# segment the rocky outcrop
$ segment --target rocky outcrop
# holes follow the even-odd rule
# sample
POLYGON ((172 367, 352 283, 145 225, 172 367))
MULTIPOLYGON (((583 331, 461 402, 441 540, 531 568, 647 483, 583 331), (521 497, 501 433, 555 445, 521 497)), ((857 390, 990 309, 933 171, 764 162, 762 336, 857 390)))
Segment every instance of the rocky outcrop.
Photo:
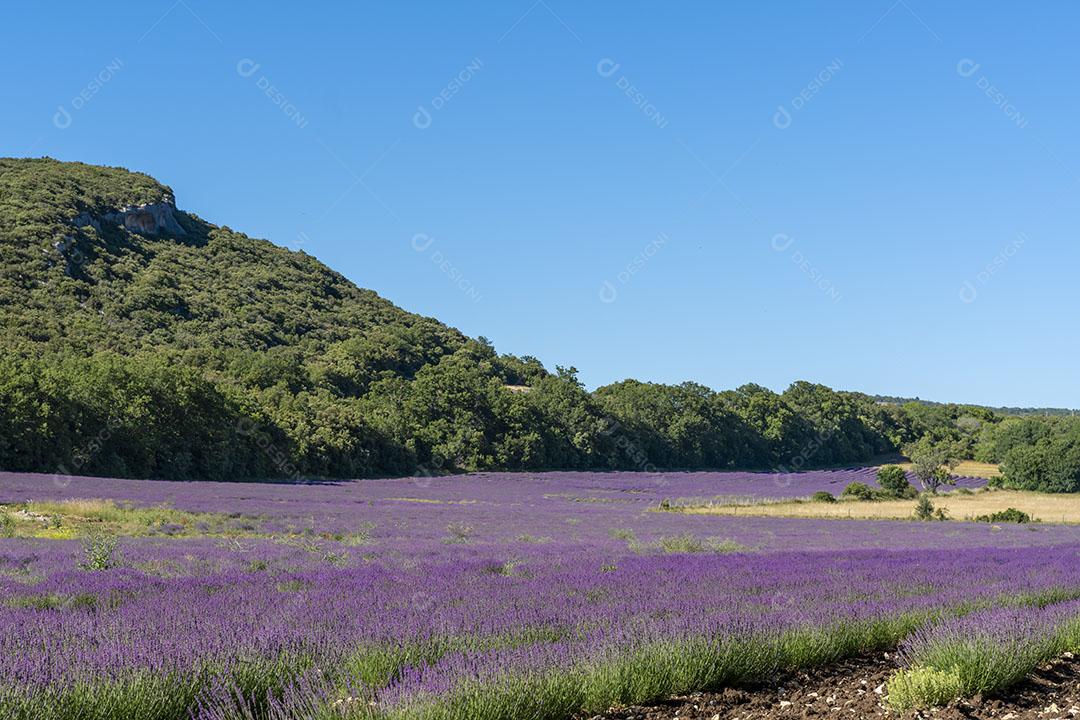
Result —
POLYGON ((109 223, 121 225, 129 231, 145 235, 156 235, 162 232, 174 235, 183 235, 187 233, 175 218, 176 207, 169 198, 159 202, 125 207, 96 216, 89 212, 82 212, 70 221, 77 227, 90 226, 100 232, 102 223, 109 223))
POLYGON ((63 260, 65 264, 64 273, 69 277, 75 277, 79 269, 87 259, 79 248, 77 242, 76 238, 66 234, 62 239, 53 243, 52 246, 55 251, 63 260))

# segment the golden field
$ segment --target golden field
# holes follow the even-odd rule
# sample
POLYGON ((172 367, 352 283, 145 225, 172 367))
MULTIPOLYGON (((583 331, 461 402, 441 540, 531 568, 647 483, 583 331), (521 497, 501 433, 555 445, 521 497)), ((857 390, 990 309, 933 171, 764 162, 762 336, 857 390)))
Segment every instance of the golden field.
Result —
MULTIPOLYGON (((1080 523, 1080 494, 1049 494, 1023 491, 1001 490, 982 490, 971 494, 945 493, 932 498, 933 506, 946 510, 951 520, 968 520, 1012 507, 1027 513, 1039 521, 1057 523, 1080 523)), ((679 508, 684 513, 736 516, 767 516, 813 518, 858 519, 911 519, 916 500, 892 500, 870 501, 840 500, 835 503, 800 501, 771 502, 752 505, 723 505, 679 508)))

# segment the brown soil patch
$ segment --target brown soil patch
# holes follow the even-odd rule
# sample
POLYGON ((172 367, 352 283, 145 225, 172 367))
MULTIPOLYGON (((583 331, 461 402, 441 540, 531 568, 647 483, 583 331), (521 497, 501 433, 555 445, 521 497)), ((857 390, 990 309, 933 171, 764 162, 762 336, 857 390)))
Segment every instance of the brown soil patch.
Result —
POLYGON ((833 718, 854 719, 873 718, 955 720, 1046 720, 1080 718, 1080 659, 1065 657, 1038 669, 1028 680, 995 696, 974 698, 942 708, 899 715, 889 710, 885 698, 884 683, 898 667, 891 653, 849 660, 829 667, 783 675, 769 685, 676 697, 656 706, 615 708, 602 715, 591 716, 586 720, 761 720, 807 718, 833 718))

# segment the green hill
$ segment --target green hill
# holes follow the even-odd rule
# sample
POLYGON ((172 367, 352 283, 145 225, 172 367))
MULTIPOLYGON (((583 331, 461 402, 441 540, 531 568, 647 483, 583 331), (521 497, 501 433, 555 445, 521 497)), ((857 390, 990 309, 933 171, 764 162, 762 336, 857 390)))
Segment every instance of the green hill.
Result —
POLYGON ((888 408, 863 395, 798 382, 781 395, 753 384, 721 393, 693 383, 662 385, 629 380, 586 393, 571 367, 549 372, 535 358, 500 355, 483 338, 471 339, 433 319, 408 313, 301 252, 292 252, 176 209, 172 190, 142 173, 46 159, 0 159, 0 469, 171 478, 341 477, 480 469, 608 468, 737 468, 782 469, 862 462, 915 437, 922 429, 900 409, 888 408))
POLYGON ((435 321, 403 311, 371 291, 360 288, 306 254, 289 251, 176 210, 171 189, 140 173, 48 160, 0 160, 0 255, 6 278, 0 289, 0 320, 5 328, 4 345, 28 339, 48 349, 111 350, 126 354, 165 347, 186 351, 224 349, 260 351, 292 346, 307 354, 329 352, 337 344, 388 332, 412 339, 423 352, 411 365, 416 366, 462 346, 463 335, 435 321))

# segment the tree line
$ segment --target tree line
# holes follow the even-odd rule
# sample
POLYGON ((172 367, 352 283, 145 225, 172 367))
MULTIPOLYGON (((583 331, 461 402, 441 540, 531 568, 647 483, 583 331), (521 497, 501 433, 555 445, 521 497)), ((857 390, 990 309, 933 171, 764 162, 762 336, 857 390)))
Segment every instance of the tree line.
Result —
POLYGON ((797 381, 781 394, 755 384, 718 392, 697 383, 670 385, 627 380, 587 392, 571 367, 549 372, 535 359, 498 354, 484 339, 466 341, 457 349, 406 374, 388 360, 385 339, 351 343, 321 357, 306 356, 287 347, 261 352, 225 351, 193 360, 178 352, 11 355, 0 361, 0 467, 11 470, 152 478, 229 480, 343 478, 487 470, 579 469, 583 470, 748 469, 783 472, 866 462, 919 441, 949 448, 944 457, 970 457, 1003 464, 1009 486, 1058 491, 1075 490, 1080 459, 1080 425, 1066 418, 1004 417, 974 406, 885 405, 859 393, 839 392, 818 384, 797 381))

